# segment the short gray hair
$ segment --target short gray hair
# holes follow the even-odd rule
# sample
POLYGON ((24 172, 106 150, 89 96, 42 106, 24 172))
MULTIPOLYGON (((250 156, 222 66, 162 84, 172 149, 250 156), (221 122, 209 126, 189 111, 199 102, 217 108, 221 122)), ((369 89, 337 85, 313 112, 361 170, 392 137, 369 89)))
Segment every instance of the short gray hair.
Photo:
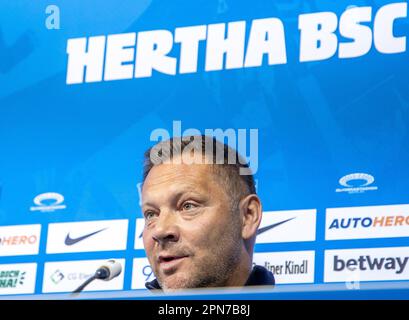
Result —
POLYGON ((144 155, 143 178, 144 183, 150 171, 153 167, 170 161, 185 152, 191 154, 193 152, 201 154, 205 164, 212 165, 217 178, 226 189, 232 203, 235 207, 243 196, 256 193, 254 178, 249 166, 241 155, 234 149, 210 136, 202 135, 200 136, 194 136, 174 137, 168 140, 162 141, 147 150, 144 155), (246 175, 241 173, 246 171, 246 175))

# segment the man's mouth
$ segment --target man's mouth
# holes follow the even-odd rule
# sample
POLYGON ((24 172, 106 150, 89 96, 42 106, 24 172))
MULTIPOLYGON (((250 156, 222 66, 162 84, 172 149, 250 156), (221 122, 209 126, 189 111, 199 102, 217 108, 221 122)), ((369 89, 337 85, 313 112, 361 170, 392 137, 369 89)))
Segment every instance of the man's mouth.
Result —
POLYGON ((179 265, 181 263, 189 256, 185 255, 179 256, 167 255, 161 255, 163 256, 159 256, 158 261, 160 267, 165 273, 170 272, 176 271, 176 269, 179 265))

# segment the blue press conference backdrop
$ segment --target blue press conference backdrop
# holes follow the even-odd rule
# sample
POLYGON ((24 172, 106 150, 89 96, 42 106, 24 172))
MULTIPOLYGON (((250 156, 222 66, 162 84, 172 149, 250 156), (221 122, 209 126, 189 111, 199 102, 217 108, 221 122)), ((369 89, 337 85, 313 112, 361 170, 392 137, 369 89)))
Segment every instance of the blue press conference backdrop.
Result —
MULTIPOLYGON (((315 237, 307 241, 264 242, 256 245, 256 253, 312 251, 314 259, 311 283, 325 283, 325 250, 395 248, 396 252, 374 253, 373 258, 401 258, 390 262, 387 273, 397 264, 395 273, 378 280, 409 280, 408 251, 409 205, 409 62, 407 49, 385 54, 373 43, 367 53, 352 58, 340 58, 338 50, 328 57, 314 61, 300 61, 300 15, 330 11, 338 18, 352 6, 372 8, 369 20, 361 23, 374 33, 388 32, 374 27, 376 13, 384 6, 400 3, 401 16, 393 22, 393 37, 406 37, 409 32, 405 1, 232 1, 134 1, 3 1, 0 5, 0 226, 41 225, 38 254, 5 254, 0 257, 0 265, 36 263, 34 291, 25 293, 42 293, 45 281, 45 263, 64 261, 103 260, 107 258, 124 259, 123 291, 132 289, 133 259, 146 257, 142 248, 135 248, 136 219, 140 217, 138 185, 141 181, 143 152, 155 143, 149 139, 154 129, 163 128, 174 134, 175 120, 183 130, 195 128, 204 133, 206 129, 246 129, 247 138, 251 129, 258 129, 257 190, 266 212, 281 211, 315 210, 315 237), (110 81, 67 83, 69 58, 67 42, 71 39, 95 37, 165 29, 174 34, 176 28, 246 21, 246 45, 253 19, 279 18, 284 28, 286 59, 285 63, 269 64, 266 54, 261 65, 209 71, 205 69, 206 41, 199 42, 197 72, 170 74, 154 70, 151 76, 110 81), (51 223, 91 221, 96 220, 129 220, 124 249, 93 252, 47 253, 47 236, 51 223), (395 208, 399 211, 399 222, 394 217, 390 225, 399 233, 332 240, 325 237, 327 208, 400 205, 382 208, 384 217, 396 215, 395 208), (35 198, 48 192, 63 196, 57 200, 55 195, 35 198), (57 201, 60 208, 48 210, 57 201)), ((14 245, 0 228, 1 248, 14 245)), ((175 43, 167 56, 180 57, 180 47, 175 43)), ((338 44, 352 42, 335 29, 338 44)), ((25 244, 14 243, 19 248, 25 244)))

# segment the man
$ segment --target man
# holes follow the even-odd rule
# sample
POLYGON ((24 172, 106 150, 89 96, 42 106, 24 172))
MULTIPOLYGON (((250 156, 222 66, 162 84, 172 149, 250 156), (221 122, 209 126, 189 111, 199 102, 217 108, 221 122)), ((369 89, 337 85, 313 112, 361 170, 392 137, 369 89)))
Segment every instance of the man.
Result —
POLYGON ((159 143, 145 153, 145 160, 142 191, 142 211, 145 218, 145 228, 143 234, 144 247, 150 264, 156 277, 152 282, 145 283, 148 290, 161 289, 166 292, 178 289, 213 287, 236 287, 258 285, 274 285, 274 275, 261 266, 252 267, 253 250, 257 231, 262 215, 262 208, 260 200, 256 194, 254 179, 248 166, 235 150, 211 137, 203 136, 190 136, 192 137, 175 138, 159 143))

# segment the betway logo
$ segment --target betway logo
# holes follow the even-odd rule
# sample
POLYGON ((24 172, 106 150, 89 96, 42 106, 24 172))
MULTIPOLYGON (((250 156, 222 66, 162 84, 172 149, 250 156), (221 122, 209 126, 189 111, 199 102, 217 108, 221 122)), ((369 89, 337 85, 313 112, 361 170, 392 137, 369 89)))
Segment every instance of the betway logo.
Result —
POLYGON ((361 256, 357 259, 352 259, 344 260, 335 255, 333 264, 334 266, 334 271, 342 271, 346 268, 352 271, 358 269, 362 271, 369 270, 383 270, 381 269, 389 270, 393 270, 397 274, 401 274, 406 267, 409 257, 403 257, 405 258, 397 257, 391 257, 373 258, 369 255, 361 256))
POLYGON ((332 208, 327 209, 326 216, 326 240, 360 239, 369 238, 382 238, 405 237, 409 237, 409 205, 403 205, 374 206, 360 207, 332 208))
POLYGON ((353 281, 378 281, 401 280, 409 280, 409 247, 386 247, 382 248, 365 248, 337 250, 325 250, 324 282, 350 282, 353 278, 353 281))

